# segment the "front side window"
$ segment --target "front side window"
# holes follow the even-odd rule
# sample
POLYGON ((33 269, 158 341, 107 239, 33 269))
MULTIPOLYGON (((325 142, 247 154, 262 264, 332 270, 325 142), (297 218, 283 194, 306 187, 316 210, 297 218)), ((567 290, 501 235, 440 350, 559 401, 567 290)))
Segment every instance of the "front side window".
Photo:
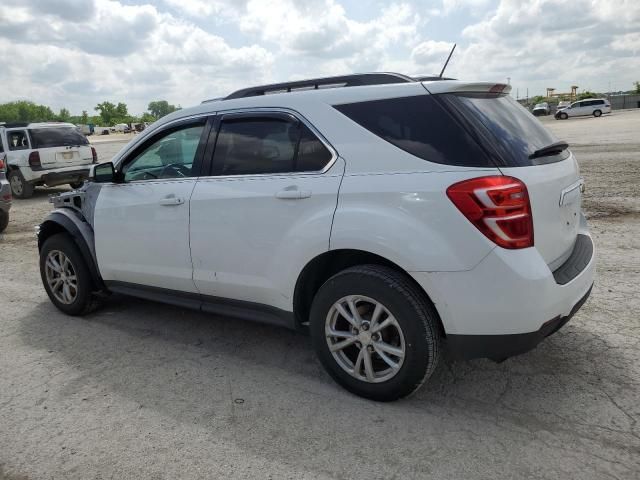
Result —
POLYGON ((27 135, 26 131, 22 130, 16 130, 7 132, 7 138, 9 150, 15 151, 16 150, 20 150, 29 149, 29 144, 27 135))
POLYGON ((125 182, 144 180, 181 178, 194 176, 198 173, 193 172, 193 166, 201 136, 204 128, 204 124, 184 126, 164 132, 123 166, 122 171, 125 182))
POLYGON ((48 128, 35 128, 30 130, 31 138, 34 149, 67 146, 84 146, 89 144, 87 139, 77 128, 71 127, 50 127, 48 128))
POLYGON ((247 117, 223 119, 219 132, 213 159, 214 175, 245 175, 285 173, 322 170, 333 157, 329 151, 307 126, 295 120, 282 117, 265 117, 245 118, 247 117))

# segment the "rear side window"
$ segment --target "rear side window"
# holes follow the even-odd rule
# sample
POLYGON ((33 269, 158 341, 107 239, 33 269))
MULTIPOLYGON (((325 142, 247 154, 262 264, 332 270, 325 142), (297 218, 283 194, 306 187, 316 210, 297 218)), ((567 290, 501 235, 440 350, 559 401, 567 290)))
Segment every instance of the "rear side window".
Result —
POLYGON ((11 131, 7 132, 8 147, 10 151, 29 149, 29 144, 26 131, 22 130, 18 131, 11 131))
POLYGON ((399 148, 422 159, 441 164, 476 167, 491 167, 495 166, 471 135, 454 119, 432 95, 418 95, 420 96, 405 97, 346 104, 333 107, 366 129, 399 148))
POLYGON ((559 154, 532 159, 528 158, 537 150, 550 145, 558 141, 533 115, 508 95, 496 94, 442 94, 437 96, 439 101, 474 135, 491 154, 498 165, 508 167, 527 166, 557 162, 565 159, 569 154, 568 149, 559 154))
POLYGON ((333 156, 317 137, 301 122, 280 117, 264 117, 228 119, 223 120, 219 132, 213 159, 214 175, 243 175, 284 173, 322 170, 333 156))
POLYGON ((89 144, 87 138, 74 127, 57 127, 53 128, 35 128, 30 130, 32 142, 35 149, 42 148, 48 148, 64 146, 83 146, 89 144))

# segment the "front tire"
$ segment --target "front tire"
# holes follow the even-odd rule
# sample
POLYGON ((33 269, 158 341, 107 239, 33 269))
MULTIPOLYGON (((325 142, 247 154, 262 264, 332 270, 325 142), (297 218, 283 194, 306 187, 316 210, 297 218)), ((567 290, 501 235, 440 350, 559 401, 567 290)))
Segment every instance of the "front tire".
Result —
POLYGON ((50 236, 44 243, 40 251, 40 272, 44 288, 53 304, 60 310, 69 315, 83 315, 89 313, 94 308, 93 283, 89 270, 83 257, 73 239, 66 232, 50 236))
POLYGON ((22 174, 19 170, 13 169, 8 174, 8 178, 13 196, 17 198, 23 199, 30 198, 33 194, 34 190, 34 186, 30 183, 25 180, 22 174))
POLYGON ((68 185, 73 189, 76 190, 80 188, 84 185, 84 182, 82 181, 78 182, 73 182, 68 185))
POLYGON ((596 117, 596 118, 601 116, 602 115, 602 111, 600 110, 596 110, 593 112, 593 116, 596 117))
POLYGON ((331 277, 317 292, 311 307, 310 324, 312 343, 321 363, 334 380, 347 390, 357 395, 377 401, 392 401, 409 395, 418 389, 429 377, 437 366, 440 350, 440 338, 437 313, 433 305, 420 289, 405 275, 390 268, 377 265, 363 265, 349 268, 331 277))
POLYGON ((568 119, 568 115, 565 113, 561 113, 559 116, 560 119, 564 120, 568 119))

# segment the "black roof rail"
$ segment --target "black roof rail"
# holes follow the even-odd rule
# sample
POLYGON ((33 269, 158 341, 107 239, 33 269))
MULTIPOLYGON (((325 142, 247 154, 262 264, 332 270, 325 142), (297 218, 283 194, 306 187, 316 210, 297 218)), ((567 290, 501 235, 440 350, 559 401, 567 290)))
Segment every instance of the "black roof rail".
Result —
POLYGON ((265 95, 271 93, 291 92, 292 90, 317 89, 324 87, 336 86, 344 87, 385 84, 414 82, 416 80, 405 75, 389 72, 381 72, 377 73, 372 73, 356 74, 303 80, 266 85, 247 88, 236 91, 225 97, 225 100, 265 95))
POLYGON ((423 75, 419 76, 416 76, 415 79, 417 81, 421 81, 419 82, 426 81, 431 81, 452 80, 456 80, 455 78, 445 77, 441 77, 437 75, 423 75))
POLYGON ((3 123, 5 122, 0 122, 0 127, 9 128, 22 128, 26 127, 31 123, 29 122, 11 122, 3 123))

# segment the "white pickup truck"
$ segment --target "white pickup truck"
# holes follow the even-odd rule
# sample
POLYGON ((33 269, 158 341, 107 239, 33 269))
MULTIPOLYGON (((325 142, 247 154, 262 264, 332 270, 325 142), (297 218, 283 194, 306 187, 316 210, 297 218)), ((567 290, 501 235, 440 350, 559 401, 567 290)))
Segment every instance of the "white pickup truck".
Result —
POLYGON ((17 198, 28 198, 32 196, 35 187, 45 185, 49 187, 66 184, 76 187, 80 186, 87 177, 90 165, 97 162, 97 154, 86 138, 75 125, 68 123, 14 123, 12 124, 0 124, 0 141, 6 146, 7 166, 7 175, 13 196, 17 198))

